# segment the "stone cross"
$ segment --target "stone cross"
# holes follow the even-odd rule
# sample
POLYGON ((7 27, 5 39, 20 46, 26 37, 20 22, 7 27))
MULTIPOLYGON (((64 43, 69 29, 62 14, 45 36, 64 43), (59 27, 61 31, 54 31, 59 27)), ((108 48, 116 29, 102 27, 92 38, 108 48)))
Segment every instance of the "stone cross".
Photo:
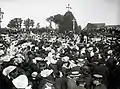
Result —
POLYGON ((67 7, 65 7, 69 10, 68 11, 73 8, 70 7, 70 5, 69 3, 67 7))
POLYGON ((75 33, 75 21, 77 20, 74 19, 72 20, 73 24, 73 30, 75 33))
POLYGON ((0 27, 1 29, 1 24, 3 17, 4 12, 1 11, 1 7, 0 9, 0 27))

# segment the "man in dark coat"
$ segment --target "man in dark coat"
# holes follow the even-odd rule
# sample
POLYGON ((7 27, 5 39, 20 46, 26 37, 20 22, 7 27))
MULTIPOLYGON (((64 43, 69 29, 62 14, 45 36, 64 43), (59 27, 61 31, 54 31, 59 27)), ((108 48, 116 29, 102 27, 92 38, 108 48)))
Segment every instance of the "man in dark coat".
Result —
POLYGON ((101 74, 103 76, 102 80, 103 78, 103 83, 107 86, 108 86, 108 82, 109 74, 109 70, 105 64, 101 64, 99 65, 94 67, 93 75, 95 73, 101 74))
POLYGON ((2 74, 2 66, 0 64, 0 89, 12 89, 13 88, 13 84, 11 80, 7 77, 2 74))
POLYGON ((107 88, 103 83, 102 81, 104 80, 102 78, 104 77, 100 74, 94 74, 93 77, 93 82, 92 80, 93 86, 92 84, 91 89, 107 89, 107 88))

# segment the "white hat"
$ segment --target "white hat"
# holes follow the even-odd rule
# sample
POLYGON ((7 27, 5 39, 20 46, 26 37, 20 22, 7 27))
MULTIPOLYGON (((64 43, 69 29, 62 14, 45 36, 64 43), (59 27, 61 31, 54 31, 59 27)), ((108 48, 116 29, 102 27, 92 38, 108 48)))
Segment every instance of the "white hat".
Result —
POLYGON ((9 75, 9 73, 16 69, 16 66, 9 66, 5 68, 2 73, 4 73, 2 74, 6 76, 9 75))
POLYGON ((34 61, 32 62, 36 64, 37 63, 36 59, 31 60, 34 61))
POLYGON ((88 49, 89 51, 93 50, 93 47, 89 47, 88 49))
POLYGON ((85 60, 83 59, 78 59, 78 61, 83 62, 85 60))
POLYGON ((56 58, 60 58, 60 53, 57 53, 56 56, 56 58))
POLYGON ((37 50, 40 48, 36 47, 34 48, 37 50))
POLYGON ((52 58, 50 59, 50 63, 54 64, 58 63, 56 62, 58 61, 52 58))
POLYGON ((42 71, 40 72, 42 73, 40 73, 42 77, 47 77, 54 71, 52 70, 46 69, 42 71))
POLYGON ((87 47, 91 46, 89 45, 91 44, 86 44, 87 47))
POLYGON ((16 56, 20 58, 25 59, 25 57, 21 54, 17 54, 16 56))
POLYGON ((69 61, 69 57, 67 56, 66 56, 62 58, 62 61, 67 62, 69 61))
POLYGON ((0 47, 4 46, 2 45, 4 44, 0 43, 0 47))
POLYGON ((40 57, 36 57, 35 60, 41 61, 45 60, 44 59, 40 57))
POLYGON ((78 72, 80 71, 75 71, 71 72, 70 76, 73 77, 81 76, 82 75, 78 72))
POLYGON ((25 88, 26 89, 32 89, 32 85, 30 85, 25 88))
POLYGON ((14 62, 17 63, 22 63, 23 62, 22 58, 14 58, 14 62))
POLYGON ((72 60, 68 62, 70 62, 70 63, 69 67, 72 68, 77 66, 73 60, 72 60))
POLYGON ((85 50, 87 49, 83 48, 81 50, 81 54, 85 53, 85 50))
POLYGON ((5 62, 9 62, 11 59, 11 58, 15 57, 10 55, 6 55, 3 57, 1 57, 1 60, 5 62))
POLYGON ((38 73, 37 72, 33 72, 31 75, 32 77, 36 77, 38 73))
POLYGON ((90 53, 91 58, 92 57, 94 56, 94 52, 92 50, 90 53))
POLYGON ((79 74, 79 71, 72 71, 74 72, 70 72, 73 74, 79 74))
POLYGON ((114 51, 110 50, 106 53, 110 54, 114 51))
POLYGON ((94 74, 93 76, 98 78, 102 78, 103 76, 99 74, 94 74))
POLYGON ((4 54, 5 54, 4 50, 0 50, 0 56, 4 54))
POLYGON ((12 81, 12 82, 16 88, 26 88, 28 84, 28 79, 26 75, 21 75, 19 76, 12 81))
POLYGON ((78 77, 82 75, 80 74, 72 75, 72 74, 69 76, 74 77, 78 77))

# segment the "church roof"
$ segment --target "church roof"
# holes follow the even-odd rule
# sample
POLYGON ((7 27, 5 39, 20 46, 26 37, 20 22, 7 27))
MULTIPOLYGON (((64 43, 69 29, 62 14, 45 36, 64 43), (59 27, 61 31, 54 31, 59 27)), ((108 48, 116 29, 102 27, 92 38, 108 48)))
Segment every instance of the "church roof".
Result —
POLYGON ((72 12, 71 11, 67 11, 64 15, 64 17, 68 17, 72 19, 76 19, 75 18, 72 12))

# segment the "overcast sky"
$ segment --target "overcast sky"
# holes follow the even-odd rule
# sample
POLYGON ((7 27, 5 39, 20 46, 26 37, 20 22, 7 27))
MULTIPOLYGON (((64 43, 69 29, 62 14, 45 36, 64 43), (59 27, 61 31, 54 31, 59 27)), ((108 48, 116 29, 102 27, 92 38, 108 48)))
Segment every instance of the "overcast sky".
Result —
POLYGON ((120 24, 120 18, 118 18, 120 15, 120 0, 0 0, 0 7, 4 13, 4 17, 2 21, 2 27, 5 27, 11 19, 16 18, 14 17, 19 17, 23 19, 29 18, 33 19, 36 23, 39 22, 40 22, 41 26, 45 26, 49 24, 47 23, 46 18, 48 17, 57 14, 66 14, 64 13, 68 10, 66 8, 67 4, 70 4, 72 8, 71 12, 72 11, 74 15, 77 20, 78 24, 82 26, 82 28, 85 27, 88 22, 94 23, 98 23, 115 24, 120 24))

